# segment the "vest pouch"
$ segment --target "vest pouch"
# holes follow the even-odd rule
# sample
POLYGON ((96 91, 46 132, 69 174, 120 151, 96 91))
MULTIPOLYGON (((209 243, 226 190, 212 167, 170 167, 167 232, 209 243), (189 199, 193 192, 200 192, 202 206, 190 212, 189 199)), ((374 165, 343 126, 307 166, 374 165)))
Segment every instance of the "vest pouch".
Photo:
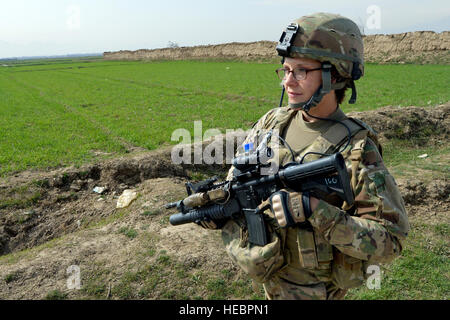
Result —
POLYGON ((257 246, 248 242, 246 238, 246 230, 241 229, 237 222, 233 220, 229 220, 222 229, 222 239, 226 250, 231 259, 252 279, 259 283, 264 283, 276 272, 283 266, 285 260, 281 248, 281 239, 279 235, 272 230, 271 226, 267 223, 269 238, 269 242, 264 246, 257 246))
POLYGON ((332 282, 338 287, 342 289, 348 289, 360 286, 364 284, 365 279, 364 272, 364 264, 362 260, 344 254, 336 249, 335 248, 333 253, 334 257, 332 264, 332 282))

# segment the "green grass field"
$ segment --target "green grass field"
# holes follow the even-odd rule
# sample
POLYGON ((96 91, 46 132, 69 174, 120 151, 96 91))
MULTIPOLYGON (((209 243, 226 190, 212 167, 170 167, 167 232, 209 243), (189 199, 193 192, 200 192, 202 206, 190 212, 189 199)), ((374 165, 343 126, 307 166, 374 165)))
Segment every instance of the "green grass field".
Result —
MULTIPOLYGON (((279 81, 273 72, 279 65, 258 63, 181 61, 169 62, 134 62, 66 59, 62 60, 41 60, 16 63, 9 67, 0 67, 0 176, 32 168, 45 168, 85 163, 98 158, 98 152, 114 155, 123 154, 131 146, 153 149, 175 142, 170 141, 171 134, 175 129, 184 128, 193 132, 193 122, 200 119, 204 130, 216 128, 223 132, 227 129, 247 128, 269 109, 278 106, 280 91, 279 81)), ((450 100, 449 82, 450 66, 428 65, 369 65, 365 68, 367 76, 356 83, 359 96, 357 104, 342 106, 345 111, 358 111, 374 109, 385 105, 422 106, 437 104, 450 100)))

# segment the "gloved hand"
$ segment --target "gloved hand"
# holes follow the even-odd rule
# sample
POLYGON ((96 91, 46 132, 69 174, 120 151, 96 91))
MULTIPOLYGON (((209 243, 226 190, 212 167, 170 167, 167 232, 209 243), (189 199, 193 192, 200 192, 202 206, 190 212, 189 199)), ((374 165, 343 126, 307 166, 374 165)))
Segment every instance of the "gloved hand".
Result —
POLYGON ((208 221, 204 220, 206 221, 201 221, 197 223, 197 224, 206 229, 211 229, 213 230, 218 228, 217 224, 214 221, 210 220, 208 221))
POLYGON ((279 191, 272 194, 270 198, 271 208, 279 225, 284 228, 287 227, 291 227, 298 223, 306 222, 304 221, 311 216, 310 202, 309 199, 309 194, 301 193, 285 189, 279 191))
POLYGON ((206 217, 205 220, 200 221, 196 221, 195 223, 200 226, 206 229, 216 230, 217 229, 221 229, 224 225, 226 221, 225 220, 221 220, 215 221, 210 219, 206 217))

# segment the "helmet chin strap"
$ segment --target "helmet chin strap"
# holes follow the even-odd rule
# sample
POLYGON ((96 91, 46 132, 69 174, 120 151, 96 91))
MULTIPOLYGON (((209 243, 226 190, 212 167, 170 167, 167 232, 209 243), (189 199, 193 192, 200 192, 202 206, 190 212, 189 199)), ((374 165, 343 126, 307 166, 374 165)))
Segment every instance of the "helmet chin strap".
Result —
POLYGON ((316 91, 311 97, 308 101, 304 102, 296 103, 295 104, 289 103, 289 107, 297 109, 298 107, 307 112, 312 108, 316 106, 321 102, 322 98, 332 90, 331 85, 331 64, 327 63, 322 63, 322 83, 316 91))
MULTIPOLYGON (((322 64, 322 83, 316 91, 311 97, 308 101, 296 103, 289 103, 289 107, 295 109, 301 109, 307 112, 312 108, 318 105, 326 94, 328 94, 332 90, 341 89, 345 86, 345 82, 343 82, 332 84, 331 81, 331 64, 326 62, 322 64)), ((280 102, 280 107, 282 102, 282 101, 285 90, 283 85, 282 96, 280 102)))
POLYGON ((322 88, 323 86, 321 85, 311 98, 308 101, 296 103, 289 103, 289 107, 293 109, 302 109, 302 110, 307 112, 312 108, 318 105, 324 96, 322 88))

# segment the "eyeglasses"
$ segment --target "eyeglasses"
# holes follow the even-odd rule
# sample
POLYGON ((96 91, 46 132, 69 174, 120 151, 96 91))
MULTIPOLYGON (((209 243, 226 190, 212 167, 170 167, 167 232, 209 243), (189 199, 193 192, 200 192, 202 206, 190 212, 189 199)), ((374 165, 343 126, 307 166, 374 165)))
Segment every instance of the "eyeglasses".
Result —
POLYGON ((286 80, 289 75, 289 73, 293 73, 294 78, 299 81, 302 80, 306 79, 307 75, 308 72, 313 71, 320 70, 323 68, 321 67, 313 69, 295 68, 294 70, 290 70, 286 68, 280 68, 276 70, 275 71, 280 80, 286 80))

